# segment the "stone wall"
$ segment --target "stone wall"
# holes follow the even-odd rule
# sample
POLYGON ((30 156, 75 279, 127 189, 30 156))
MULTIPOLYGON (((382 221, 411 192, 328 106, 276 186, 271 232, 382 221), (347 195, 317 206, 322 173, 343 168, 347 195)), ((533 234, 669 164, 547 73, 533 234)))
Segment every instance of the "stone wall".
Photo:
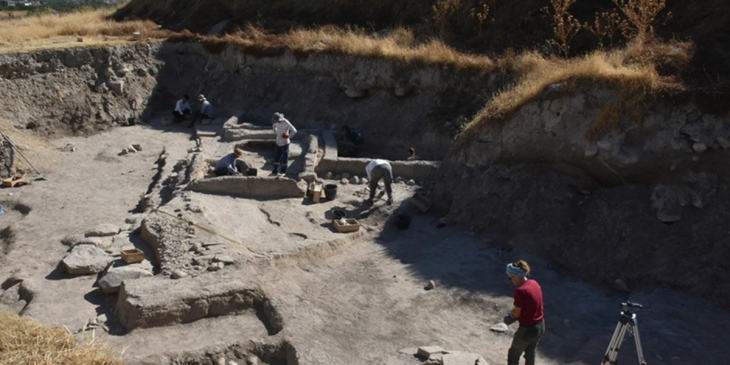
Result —
POLYGON ((10 143, 3 139, 0 142, 0 177, 4 178, 9 177, 15 174, 14 162, 15 160, 15 152, 13 148, 10 143))
POLYGON ((232 196, 244 198, 268 200, 273 199, 304 198, 307 186, 305 182, 300 182, 287 178, 275 178, 251 176, 224 176, 195 180, 190 183, 188 188, 192 191, 202 193, 232 196))

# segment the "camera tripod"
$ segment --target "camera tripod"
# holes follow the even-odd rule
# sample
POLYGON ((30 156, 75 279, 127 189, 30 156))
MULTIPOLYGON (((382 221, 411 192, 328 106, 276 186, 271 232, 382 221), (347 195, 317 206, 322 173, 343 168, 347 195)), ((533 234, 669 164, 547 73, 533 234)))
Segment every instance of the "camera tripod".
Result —
POLYGON ((607 350, 601 361, 601 365, 616 365, 618 362, 618 354, 627 332, 634 337, 637 351, 639 365, 647 365, 643 353, 638 326, 636 312, 643 308, 641 304, 629 302, 621 303, 621 312, 619 321, 610 342, 607 350))

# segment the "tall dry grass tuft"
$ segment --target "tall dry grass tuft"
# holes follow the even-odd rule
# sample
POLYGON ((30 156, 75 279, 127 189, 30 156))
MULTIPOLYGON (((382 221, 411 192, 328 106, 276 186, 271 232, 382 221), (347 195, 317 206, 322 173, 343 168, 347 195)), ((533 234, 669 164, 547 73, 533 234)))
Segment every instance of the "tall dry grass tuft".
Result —
POLYGON ((581 82, 589 82, 594 85, 616 88, 627 102, 626 110, 630 101, 637 103, 651 93, 657 93, 677 86, 659 75, 653 64, 627 63, 628 52, 625 50, 597 51, 582 57, 573 59, 547 58, 536 52, 528 52, 515 57, 510 66, 519 77, 514 86, 496 94, 466 127, 465 131, 471 130, 488 121, 500 120, 540 95, 551 85, 560 85, 564 86, 581 82))
POLYGON ((0 359, 0 364, 6 365, 77 365, 81 364, 88 365, 122 365, 121 359, 110 355, 102 344, 94 343, 79 344, 72 336, 62 329, 51 329, 31 320, 0 311, 0 359))
POLYGON ((157 25, 150 21, 127 21, 117 22, 109 19, 110 10, 82 10, 57 16, 50 14, 31 16, 0 22, 0 46, 10 46, 21 45, 32 40, 46 39, 63 36, 130 36, 135 32, 140 32, 144 37, 157 29, 157 25))
POLYGON ((188 33, 183 36, 172 36, 171 41, 188 41, 193 39, 225 45, 234 45, 253 48, 267 52, 276 53, 286 48, 298 53, 308 53, 312 52, 333 53, 363 57, 392 60, 404 65, 447 66, 461 69, 478 70, 485 73, 494 69, 495 64, 489 57, 469 54, 458 51, 438 40, 430 40, 420 44, 411 30, 404 28, 398 28, 384 35, 374 35, 360 29, 327 26, 314 29, 296 29, 284 34, 270 34, 250 25, 233 34, 217 38, 207 38, 188 33))
POLYGON ((443 36, 449 32, 451 19, 461 6, 461 0, 437 0, 433 7, 433 20, 440 35, 443 36))
POLYGON ((620 14, 615 9, 609 12, 605 11, 604 12, 596 13, 593 24, 585 23, 583 27, 595 35, 598 40, 598 44, 599 48, 604 48, 607 46, 611 49, 614 45, 614 40, 621 30, 627 28, 627 21, 621 18, 620 14), (608 44, 605 44, 606 40, 608 40, 608 44))

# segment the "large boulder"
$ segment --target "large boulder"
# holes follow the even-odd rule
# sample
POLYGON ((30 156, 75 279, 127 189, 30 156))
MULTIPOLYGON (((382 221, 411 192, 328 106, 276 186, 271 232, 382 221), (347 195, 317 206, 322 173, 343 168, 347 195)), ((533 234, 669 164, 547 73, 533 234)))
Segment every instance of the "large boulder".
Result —
POLYGON ((62 264, 66 271, 71 275, 92 275, 103 271, 113 260, 112 256, 107 255, 105 251, 93 245, 77 245, 72 249, 71 253, 62 260, 62 264))
POLYGON ((153 276, 152 269, 152 265, 147 261, 141 262, 143 263, 114 267, 110 267, 100 280, 99 278, 98 284, 102 291, 106 294, 116 293, 124 281, 137 279, 143 277, 153 276))
POLYGON ((115 236, 120 232, 120 228, 112 224, 100 224, 90 229, 85 232, 85 237, 98 237, 115 236))

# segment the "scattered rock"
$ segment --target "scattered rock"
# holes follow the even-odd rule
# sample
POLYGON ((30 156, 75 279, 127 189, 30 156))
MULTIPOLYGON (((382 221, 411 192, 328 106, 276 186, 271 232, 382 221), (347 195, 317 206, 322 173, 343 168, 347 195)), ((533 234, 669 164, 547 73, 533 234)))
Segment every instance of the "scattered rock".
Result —
POLYGON ((202 251, 203 250, 203 246, 200 243, 196 242, 190 246, 190 247, 189 251, 198 252, 202 251))
POLYGON ((238 365, 238 363, 231 360, 232 361, 228 361, 227 364, 228 365, 238 365))
POLYGON ((138 151, 134 148, 130 146, 131 147, 127 147, 126 150, 128 154, 132 154, 137 152, 138 151))
POLYGON ((129 154, 128 153, 127 149, 125 148, 121 150, 119 154, 120 156, 125 155, 129 154))
POLYGON ((681 219, 681 215, 677 213, 678 214, 674 214, 662 211, 658 211, 660 212, 657 212, 657 217, 661 222, 666 223, 673 223, 677 222, 681 219))
POLYGON ((98 285, 105 294, 117 293, 123 281, 137 279, 143 277, 148 277, 153 276, 151 269, 151 265, 147 262, 145 266, 143 263, 117 267, 111 267, 98 282, 98 285))
POLYGON ((478 354, 463 352, 453 351, 449 351, 447 354, 443 355, 442 365, 454 365, 475 364, 478 360, 480 365, 488 365, 485 359, 484 359, 478 354))
POLYGON ((595 145, 591 144, 585 148, 584 155, 587 157, 591 157, 595 156, 598 152, 598 147, 595 145))
POLYGON ((137 224, 138 220, 138 218, 136 217, 128 217, 125 219, 125 223, 133 225, 137 224))
POLYGON ((399 353, 407 355, 416 356, 418 352, 418 348, 414 347, 410 347, 412 348, 405 348, 398 350, 399 353))
POLYGON ((348 179, 342 178, 340 182, 342 185, 346 185, 350 182, 347 180, 348 179))
POLYGON ((432 280, 430 280, 427 285, 426 285, 424 289, 426 290, 430 290, 435 289, 436 285, 434 281, 432 280))
POLYGON ((624 280, 620 278, 619 278, 614 281, 614 288, 619 291, 624 292, 630 292, 630 290, 628 286, 624 280))
POLYGON ((3 292, 0 296, 0 310, 11 313, 18 314, 26 307, 27 303, 25 300, 21 299, 20 290, 21 284, 17 283, 3 292))
POLYGON ((106 85, 109 89, 113 91, 118 95, 123 95, 124 87, 124 81, 122 80, 107 80, 106 85))
POLYGON ((224 268, 224 263, 220 262, 218 262, 210 265, 207 269, 209 271, 218 271, 224 268))
POLYGON ((141 145, 139 144, 134 144, 133 143, 132 148, 138 152, 141 152, 143 150, 141 145))
POLYGON ((403 178, 399 176, 397 177, 395 177, 394 181, 395 183, 399 183, 403 182, 403 178))
POLYGON ((361 180, 361 184, 368 184, 369 182, 370 181, 366 178, 362 178, 361 180))
POLYGON ((597 147, 601 150, 605 151, 609 151, 612 149, 612 145, 611 142, 607 141, 600 141, 597 143, 597 147))
POLYGON ((356 185, 360 183, 360 181, 359 177, 355 176, 354 176, 350 178, 350 182, 351 184, 355 184, 356 185))
POLYGON ((508 327, 507 324, 503 323, 499 323, 490 327, 490 330, 497 333, 504 333, 508 331, 508 327))
POLYGON ((430 358, 432 354, 441 354, 445 353, 445 350, 440 346, 422 346, 417 349, 417 351, 416 355, 421 358, 426 359, 430 358))
POLYGON ((216 365, 226 365, 226 361, 225 357, 219 357, 216 362, 216 365))
POLYGON ((411 179, 407 181, 406 184, 410 186, 416 185, 416 184, 415 180, 411 179))
POLYGON ((229 265, 235 263, 234 259, 229 255, 218 255, 214 257, 214 261, 217 262, 229 265))
POLYGON ((91 275, 101 272, 113 261, 113 257, 109 256, 101 249, 92 245, 77 245, 72 249, 71 253, 62 260, 62 264, 67 272, 71 275, 91 275))
POLYGON ((78 244, 78 243, 86 238, 84 234, 72 234, 63 238, 61 241, 62 244, 69 247, 72 247, 78 244))
POLYGON ((181 270, 174 270, 172 273, 172 278, 175 279, 181 279, 187 277, 188 275, 187 273, 181 270))
POLYGON ((255 355, 251 355, 253 354, 246 356, 246 361, 247 365, 258 365, 259 363, 259 358, 255 355))
POLYGON ((333 173, 331 172, 327 172, 325 176, 326 176, 327 179, 332 179, 333 175, 333 173))
POLYGON ((707 149, 706 145, 702 143, 694 143, 692 147, 695 152, 699 154, 704 153, 707 149))
POLYGON ((96 318, 97 323, 102 325, 106 323, 108 319, 107 318, 106 314, 103 314, 103 313, 99 315, 96 318))
POLYGON ((120 232, 120 228, 112 224, 100 224, 90 229, 85 232, 85 237, 98 237, 115 236, 120 232))
POLYGON ((730 149, 730 141, 727 139, 723 137, 718 137, 716 140, 716 141, 724 150, 730 149))
POLYGON ((206 242, 202 243, 202 246, 208 248, 212 246, 224 245, 222 244, 224 243, 217 241, 213 241, 209 242, 206 242))
POLYGON ((112 243, 108 238, 106 239, 102 237, 85 237, 77 242, 76 245, 90 245, 103 249, 107 249, 111 247, 112 243))
POLYGON ((143 77, 147 76, 147 71, 145 69, 139 68, 137 69, 136 70, 136 74, 141 77, 143 77))

